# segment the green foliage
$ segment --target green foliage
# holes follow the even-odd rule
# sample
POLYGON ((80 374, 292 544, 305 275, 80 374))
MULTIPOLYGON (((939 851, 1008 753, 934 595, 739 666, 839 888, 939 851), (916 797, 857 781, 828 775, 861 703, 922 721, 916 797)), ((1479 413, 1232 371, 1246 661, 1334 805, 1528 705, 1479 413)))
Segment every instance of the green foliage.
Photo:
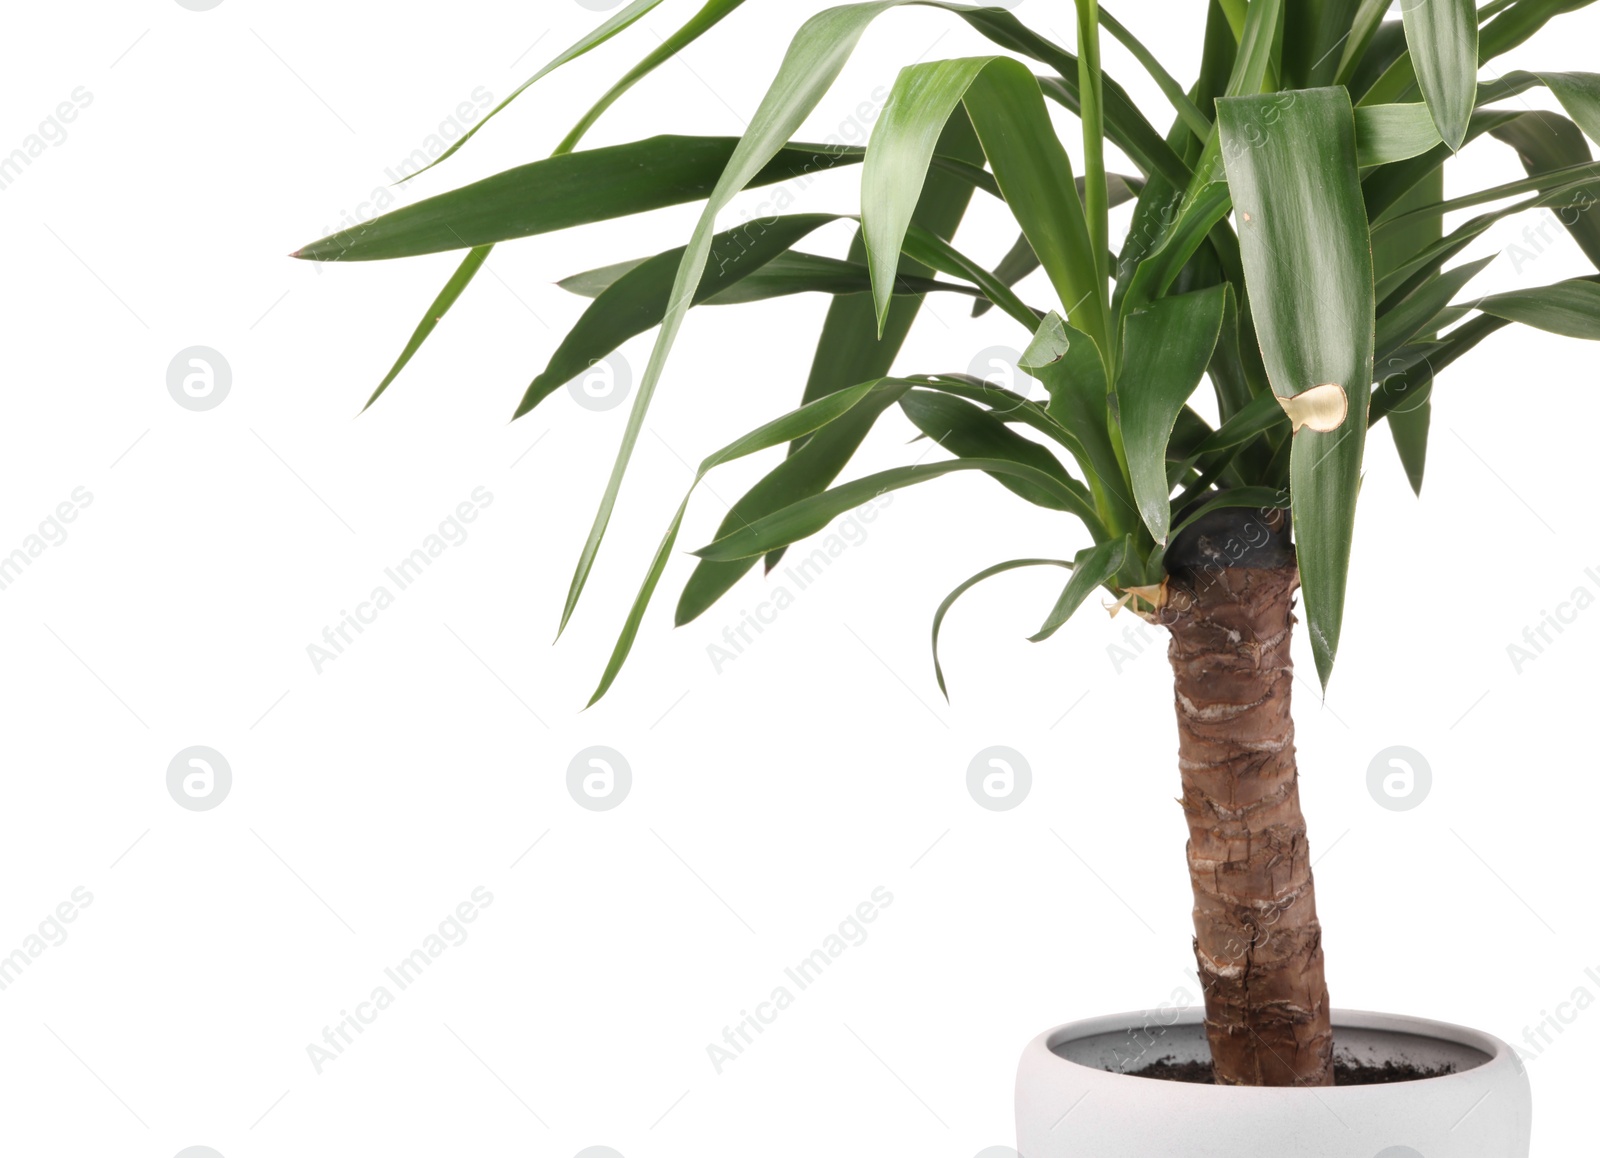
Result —
MULTIPOLYGON (((1600 138, 1600 74, 1520 70, 1479 82, 1479 68, 1587 0, 1406 0, 1400 20, 1385 21, 1389 0, 1191 0, 1205 27, 1200 73, 1187 89, 1099 0, 1076 0, 1070 50, 1003 9, 932 0, 875 0, 832 7, 802 25, 742 138, 666 136, 579 151, 582 136, 639 81, 735 14, 743 0, 709 0, 586 111, 551 156, 405 207, 299 250, 302 259, 365 261, 462 249, 465 255, 367 404, 393 383, 500 242, 691 202, 704 206, 689 239, 666 238, 659 253, 569 275, 560 284, 592 301, 515 408, 520 417, 631 336, 657 330, 616 462, 569 589, 562 626, 582 595, 673 342, 692 308, 822 292, 832 299, 800 405, 705 459, 698 474, 758 452, 788 452, 735 503, 686 581, 675 620, 692 621, 764 557, 768 561, 876 494, 953 475, 987 475, 991 491, 1072 519, 1088 542, 1056 558, 1017 559, 978 571, 939 606, 933 629, 935 675, 939 632, 954 601, 982 580, 1019 567, 1058 566, 1072 573, 1035 639, 1051 636, 1098 587, 1125 601, 1160 584, 1166 545, 1203 514, 1224 508, 1291 508, 1312 647, 1325 685, 1337 654, 1367 429, 1386 418, 1412 486, 1421 489, 1436 376, 1511 323, 1600 341, 1600 275, 1477 298, 1466 287, 1491 259, 1449 264, 1493 224, 1512 214, 1549 207, 1600 269, 1600 169, 1588 142, 1600 138), (993 55, 914 63, 900 70, 866 148, 806 144, 794 139, 872 23, 906 3, 937 10, 989 40, 993 55), (960 292, 1016 323, 1022 369, 1044 385, 1046 404, 957 373, 888 376, 927 293, 960 292), (860 227, 843 259, 798 248, 834 214, 793 214, 718 232, 717 217, 743 189, 860 165, 860 227), (1446 199, 1444 168, 1464 145, 1487 135, 1511 147, 1524 175, 1446 199), (896 408, 924 442, 916 462, 839 483, 870 430, 896 408), (1021 233, 1010 252, 981 260, 952 243, 975 192, 1003 203, 1021 233), (1100 64, 1101 31, 1122 45, 1161 91, 1164 136, 1100 64), (1075 174, 1048 103, 1076 117, 1084 172, 1075 174), (1567 114, 1528 109, 1518 95, 1543 86, 1567 114), (1110 209, 1134 199, 1127 235, 1113 245, 1110 209), (1012 288, 1036 269, 1042 278, 1040 310, 1012 288), (1202 419, 1195 398, 1209 380, 1217 422, 1202 419), (1137 174, 1107 172, 1106 149, 1121 151, 1137 174), (1446 212, 1486 207, 1445 231, 1446 212)), ((653 557, 593 698, 603 696, 621 669, 676 546, 687 495, 653 557)), ((549 73, 625 32, 660 0, 634 0, 563 52, 496 108, 496 113, 549 73)))

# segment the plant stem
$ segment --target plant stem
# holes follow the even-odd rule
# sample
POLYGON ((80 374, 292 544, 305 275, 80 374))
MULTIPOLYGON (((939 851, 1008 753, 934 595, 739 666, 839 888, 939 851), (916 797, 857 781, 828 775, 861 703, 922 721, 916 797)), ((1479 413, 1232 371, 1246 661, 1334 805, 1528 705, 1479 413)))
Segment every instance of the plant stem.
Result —
POLYGON ((1174 673, 1183 805, 1190 833, 1187 853, 1194 896, 1195 954, 1205 993, 1206 1025, 1218 1084, 1268 1086, 1332 1085, 1332 1035, 1305 821, 1299 803, 1290 703, 1293 678, 1290 648, 1297 569, 1291 562, 1264 566, 1202 566, 1176 571, 1169 577, 1169 598, 1159 617, 1172 633, 1169 654, 1174 673))

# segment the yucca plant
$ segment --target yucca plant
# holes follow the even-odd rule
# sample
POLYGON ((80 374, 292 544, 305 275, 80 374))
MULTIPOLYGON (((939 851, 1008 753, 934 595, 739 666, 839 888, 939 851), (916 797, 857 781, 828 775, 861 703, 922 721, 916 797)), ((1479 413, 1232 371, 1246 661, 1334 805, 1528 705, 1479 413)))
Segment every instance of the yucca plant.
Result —
MULTIPOLYGON (((562 282, 594 300, 520 399, 519 417, 637 333, 660 329, 560 620, 564 627, 583 592, 673 342, 692 307, 819 291, 834 295, 800 405, 704 459, 699 473, 750 454, 788 449, 737 503, 686 580, 676 622, 693 621, 753 568, 875 495, 961 471, 983 471, 1018 498, 1062 514, 1063 557, 1018 559, 988 567, 954 590, 934 618, 935 673, 939 624, 953 600, 982 579, 1015 568, 1052 565, 1071 572, 1035 639, 1047 638, 1100 587, 1120 607, 1170 629, 1198 960, 1216 1081, 1236 1085, 1330 1084, 1332 1037, 1304 820, 1299 806, 1290 713, 1292 605, 1298 586, 1324 687, 1336 658, 1366 432, 1385 420, 1413 486, 1421 488, 1435 376, 1511 321, 1577 337, 1600 338, 1600 286, 1593 277, 1477 298, 1463 292, 1487 260, 1448 264, 1503 216, 1552 208, 1590 259, 1600 263, 1599 169, 1584 138, 1600 139, 1600 74, 1515 71, 1480 84, 1479 69, 1582 0, 1403 0, 1401 19, 1386 19, 1391 0, 1194 0, 1205 27, 1200 75, 1185 88, 1096 0, 1076 0, 1076 52, 1052 42, 1005 9, 925 0, 879 0, 827 9, 801 26, 742 138, 667 136, 580 152, 583 134, 631 86, 740 8, 743 0, 711 0, 583 115, 554 154, 305 246, 296 257, 357 262, 463 249, 467 254, 372 397, 382 395, 499 242, 687 202, 705 203, 688 244, 562 282), (904 1, 944 11, 994 43, 996 55, 913 64, 901 71, 864 149, 791 140, 841 71, 864 29, 904 1), (961 291, 1013 318, 1028 344, 1021 366, 1049 392, 1046 404, 965 374, 889 375, 925 294, 961 291), (805 251, 804 240, 836 215, 782 212, 718 232, 717 216, 742 189, 861 165, 860 228, 844 260, 805 251), (893 407, 950 455, 836 483, 872 426, 893 407), (1526 174, 1469 195, 1444 197, 1443 167, 1465 143, 1485 134, 1509 145, 1526 174), (992 266, 952 244, 975 195, 1003 201, 1021 230, 1015 247, 992 266), (1125 45, 1171 105, 1164 135, 1100 66, 1102 33, 1125 45), (1051 120, 1051 102, 1081 125, 1081 174, 1051 120), (1536 85, 1546 87, 1568 116, 1504 103, 1536 85), (1011 287, 1042 267, 1051 309, 1029 305, 1011 287), (1131 198, 1131 225, 1114 249, 1107 211, 1131 198), (1445 232, 1445 213, 1481 206, 1487 209, 1445 232), (1136 172, 1107 171, 1108 146, 1136 172)), ((683 505, 655 552, 594 697, 615 680, 676 545, 683 505)), ((661 0, 635 0, 553 61, 528 84, 625 30, 661 0)))

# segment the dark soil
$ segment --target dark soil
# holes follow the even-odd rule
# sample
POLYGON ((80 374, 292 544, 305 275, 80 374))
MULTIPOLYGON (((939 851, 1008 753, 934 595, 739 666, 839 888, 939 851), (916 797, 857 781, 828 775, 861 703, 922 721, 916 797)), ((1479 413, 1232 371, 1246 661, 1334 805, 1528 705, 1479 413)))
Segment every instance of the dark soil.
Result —
MULTIPOLYGON (((1349 1056, 1335 1059, 1335 1086, 1367 1086, 1410 1081, 1442 1076, 1455 1072, 1453 1066, 1424 1067, 1387 1060, 1380 1064, 1367 1064, 1349 1056)), ((1131 1076, 1199 1084, 1213 1084, 1213 1077, 1210 1062, 1177 1062, 1169 1055, 1130 1072, 1131 1076)))

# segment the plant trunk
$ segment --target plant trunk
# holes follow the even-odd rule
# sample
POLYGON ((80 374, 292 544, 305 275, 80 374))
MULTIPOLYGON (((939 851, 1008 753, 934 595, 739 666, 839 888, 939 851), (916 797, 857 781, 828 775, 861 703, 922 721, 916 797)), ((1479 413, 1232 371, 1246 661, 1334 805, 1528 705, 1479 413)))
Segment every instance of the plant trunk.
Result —
POLYGON ((1306 828, 1299 802, 1291 715, 1293 598, 1299 578, 1291 549, 1284 543, 1223 566, 1218 556, 1198 566, 1170 568, 1167 597, 1156 618, 1171 630, 1169 656, 1174 674, 1183 806, 1190 832, 1187 853, 1194 898, 1195 952, 1205 997, 1206 1021, 1216 1083, 1255 1086, 1331 1086, 1333 1043, 1306 828))

